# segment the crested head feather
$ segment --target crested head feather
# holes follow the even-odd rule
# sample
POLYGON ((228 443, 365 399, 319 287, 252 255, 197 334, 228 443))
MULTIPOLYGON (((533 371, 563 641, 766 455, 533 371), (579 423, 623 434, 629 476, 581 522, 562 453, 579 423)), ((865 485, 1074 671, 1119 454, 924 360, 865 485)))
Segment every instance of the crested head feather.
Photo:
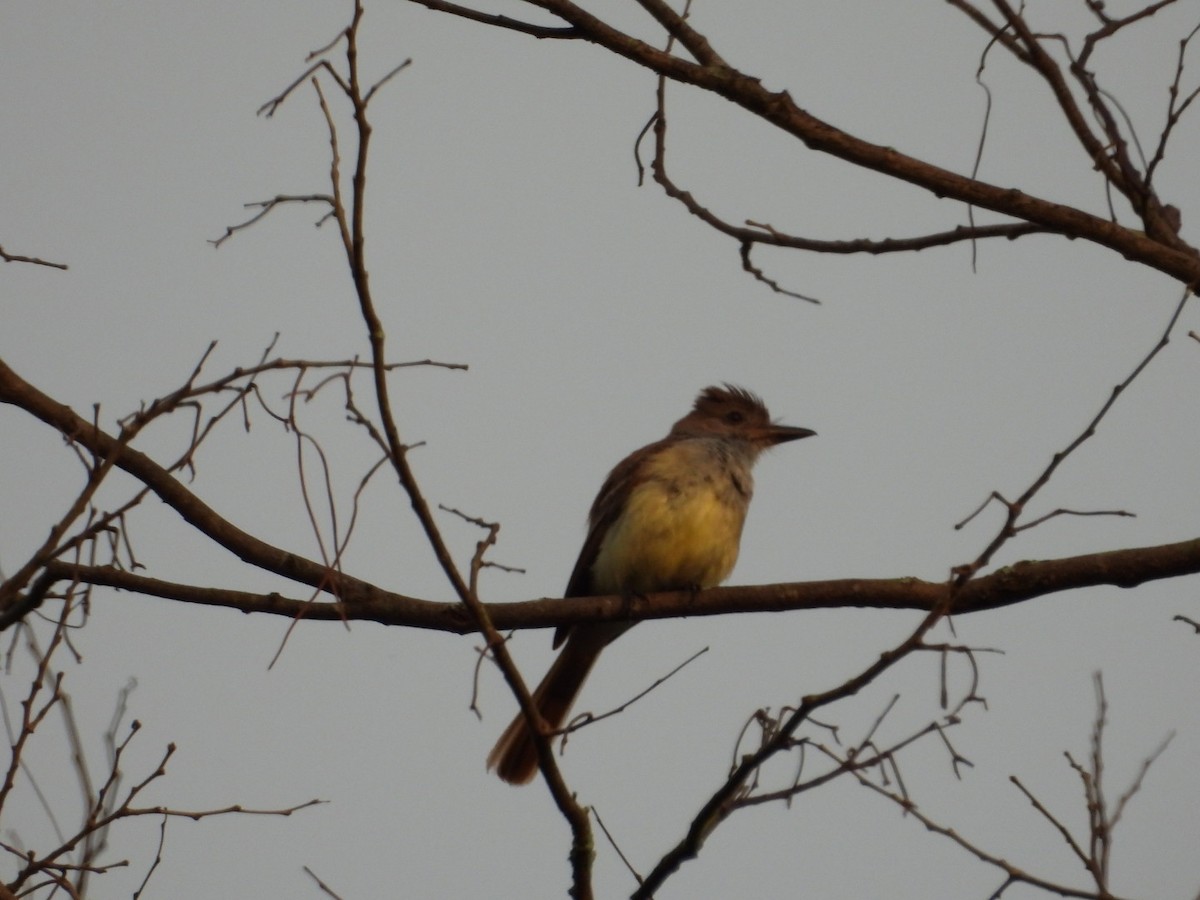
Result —
POLYGON ((701 391, 688 415, 676 422, 670 433, 675 437, 724 436, 746 438, 771 425, 769 412, 761 399, 750 391, 733 385, 725 384, 721 386, 710 386, 701 391))
POLYGON ((747 389, 724 382, 721 386, 710 386, 703 389, 698 396, 694 404, 694 409, 699 410, 716 406, 740 406, 759 409, 765 414, 767 410, 765 403, 758 395, 747 389))

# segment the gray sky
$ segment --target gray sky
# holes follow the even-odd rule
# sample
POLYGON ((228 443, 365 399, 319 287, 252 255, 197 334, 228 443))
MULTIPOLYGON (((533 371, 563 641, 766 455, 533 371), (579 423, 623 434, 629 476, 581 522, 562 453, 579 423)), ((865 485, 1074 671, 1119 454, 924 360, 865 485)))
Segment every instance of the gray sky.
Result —
MULTIPOLYGON (((704 385, 728 380, 760 392, 778 418, 820 432, 765 459, 733 584, 908 575, 937 579, 978 553, 1000 521, 995 508, 958 533, 952 528, 993 489, 1015 496, 1078 431, 1159 337, 1180 294, 1176 285, 1089 245, 1045 237, 982 245, 974 275, 966 246, 886 259, 761 253, 756 260, 787 287, 822 299, 821 307, 773 294, 741 272, 737 250, 651 186, 637 189, 632 142, 653 108, 653 78, 589 46, 530 40, 395 3, 368 6, 362 49, 368 74, 414 59, 375 103, 367 252, 393 358, 469 363, 469 373, 420 368, 393 377, 396 412, 429 499, 504 524, 494 558, 527 574, 485 574, 489 602, 560 595, 583 537, 584 514, 606 471, 628 451, 662 435, 704 385)), ((70 263, 70 271, 4 266, 0 355, 23 376, 86 416, 97 402, 105 424, 181 384, 213 339, 212 376, 255 361, 276 332, 285 357, 344 359, 368 350, 333 227, 314 229, 316 209, 286 208, 215 250, 205 242, 245 217, 244 202, 327 190, 328 142, 312 90, 299 90, 270 121, 253 113, 303 71, 304 57, 346 25, 349 3, 94 4, 6 4, 0 28, 0 241, 6 250, 70 263)), ((291 817, 172 821, 151 897, 319 897, 305 864, 344 897, 564 896, 568 833, 541 784, 515 791, 484 772, 483 757, 515 707, 494 669, 483 671, 481 724, 469 709, 477 640, 373 626, 304 623, 268 672, 288 622, 102 592, 66 677, 97 768, 116 691, 135 677, 129 712, 144 724, 125 766, 131 780, 152 770, 168 741, 180 749, 146 801, 186 808, 330 801, 291 817)), ((1027 870, 1085 886, 1078 862, 1006 779, 1015 774, 1076 829, 1085 821, 1079 784, 1061 753, 1086 756, 1093 713, 1092 673, 1103 669, 1110 707, 1106 755, 1113 799, 1169 731, 1178 733, 1121 822, 1113 866, 1116 891, 1145 898, 1196 896, 1200 643, 1173 615, 1196 615, 1193 583, 1064 594, 956 622, 961 642, 1004 650, 981 658, 986 711, 973 707, 952 739, 975 765, 956 781, 942 748, 929 741, 902 759, 906 786, 924 812, 1027 870)), ((706 645, 708 654, 626 713, 573 737, 563 762, 568 779, 644 871, 673 843, 724 773, 739 727, 756 708, 786 706, 863 668, 917 624, 913 615, 848 610, 661 622, 639 626, 606 652, 579 708, 606 710, 706 645)), ((727 58, 841 128, 969 173, 985 104, 973 79, 984 38, 944 4, 698 3, 692 20, 727 58)), ((782 806, 742 812, 726 823, 661 896, 986 897, 1000 877, 848 780, 782 806)), ((1197 385, 1200 313, 1189 307, 1173 342, 1038 500, 1038 509, 1130 509, 1138 518, 1059 518, 1014 540, 996 563, 1175 541, 1196 535, 1197 385)), ((717 212, 820 238, 908 236, 963 222, 962 208, 819 157, 711 98, 673 88, 669 100, 671 174, 717 212)), ((295 442, 261 413, 247 434, 233 420, 203 451, 194 490, 224 516, 282 547, 318 554, 297 491, 295 442)), ((1103 213, 1103 189, 1036 82, 997 55, 987 73, 996 98, 982 177, 1103 213)), ((0 564, 10 573, 41 540, 80 484, 78 466, 51 431, 0 407, 0 564)), ((431 599, 451 598, 394 482, 383 474, 362 512, 348 570, 387 588, 431 599)), ((1099 59, 1126 111, 1153 142, 1179 37, 1195 24, 1193 7, 1158 17, 1099 59)), ((194 540, 173 514, 151 502, 129 526, 139 559, 155 577, 255 590, 289 588, 194 540)), ((824 717, 854 741, 896 692, 903 695, 883 734, 894 739, 937 715, 937 660, 918 658, 824 717)), ((331 393, 302 414, 330 456, 342 516, 374 452, 331 393)), ((94 896, 128 896, 153 858, 158 829, 147 821, 116 830, 111 853, 132 863, 94 884, 94 896)), ((1179 129, 1159 187, 1189 222, 1197 206, 1195 117, 1179 129)), ((64 822, 78 804, 54 728, 47 728, 30 762, 64 822)), ((35 847, 52 841, 44 814, 27 790, 0 826, 35 847)), ((599 842, 598 896, 624 896, 635 886, 614 853, 599 842)), ((551 659, 548 634, 526 632, 512 650, 535 681, 551 659)), ((183 420, 144 435, 147 453, 179 453, 183 420)), ((479 534, 446 515, 440 520, 462 561, 479 534)), ((622 24, 652 34, 632 4, 609 4, 622 24)), ((11 710, 22 672, 0 681, 11 710)), ((279 405, 289 381, 276 378, 265 393, 279 405)))

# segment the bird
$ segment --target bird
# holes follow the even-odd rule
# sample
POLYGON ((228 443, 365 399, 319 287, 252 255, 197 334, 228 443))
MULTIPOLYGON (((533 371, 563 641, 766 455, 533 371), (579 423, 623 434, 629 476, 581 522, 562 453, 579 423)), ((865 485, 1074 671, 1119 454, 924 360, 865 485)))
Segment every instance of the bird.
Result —
MULTIPOLYGON (((743 526, 753 491, 752 467, 762 452, 776 445, 816 435, 809 429, 774 423, 763 401, 750 390, 727 384, 703 388, 688 414, 674 424, 667 436, 635 451, 612 468, 590 509, 586 539, 568 582, 563 598, 617 595, 626 597, 678 590, 697 590, 717 586, 729 576, 737 560, 743 526)), ((558 627, 552 646, 562 649, 531 697, 544 723, 552 730, 560 729, 602 650, 635 623, 615 622, 558 627)), ((530 722, 519 712, 489 753, 486 766, 506 782, 517 786, 531 781, 538 771, 538 758, 530 722)))

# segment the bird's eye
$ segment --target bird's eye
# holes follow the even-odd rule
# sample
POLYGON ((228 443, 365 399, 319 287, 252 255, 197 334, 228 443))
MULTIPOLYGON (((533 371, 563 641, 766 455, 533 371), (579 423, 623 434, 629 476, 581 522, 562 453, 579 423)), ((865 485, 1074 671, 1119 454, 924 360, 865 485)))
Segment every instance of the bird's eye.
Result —
POLYGON ((725 421, 731 424, 738 424, 744 421, 744 414, 739 410, 731 410, 725 416, 725 421))

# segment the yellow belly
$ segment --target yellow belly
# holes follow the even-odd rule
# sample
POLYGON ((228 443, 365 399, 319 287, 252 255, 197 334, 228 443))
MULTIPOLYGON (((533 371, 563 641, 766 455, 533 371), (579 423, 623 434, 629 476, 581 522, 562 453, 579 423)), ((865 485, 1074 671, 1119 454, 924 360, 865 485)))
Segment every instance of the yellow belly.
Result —
POLYGON ((725 479, 683 478, 650 478, 640 483, 630 494, 618 519, 610 526, 593 565, 594 590, 598 593, 638 593, 715 586, 730 576, 736 562, 748 500, 725 479))

